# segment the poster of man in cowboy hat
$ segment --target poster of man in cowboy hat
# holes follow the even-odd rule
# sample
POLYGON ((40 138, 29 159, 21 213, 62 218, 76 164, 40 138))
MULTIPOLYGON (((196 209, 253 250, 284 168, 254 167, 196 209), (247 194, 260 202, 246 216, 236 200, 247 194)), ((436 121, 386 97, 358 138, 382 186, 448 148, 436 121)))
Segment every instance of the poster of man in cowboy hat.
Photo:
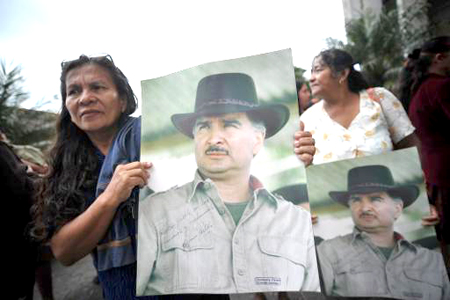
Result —
POLYGON ((428 206, 416 147, 381 155, 340 161, 313 167, 307 171, 307 180, 313 182, 309 188, 312 211, 319 215, 314 233, 326 239, 317 245, 317 250, 322 279, 325 293, 330 296, 361 297, 386 297, 398 299, 450 299, 450 285, 442 256, 439 252, 433 227, 421 226, 421 217, 427 214, 428 206), (321 181, 320 191, 317 190, 317 181, 321 181), (333 182, 334 175, 341 178, 333 182))
POLYGON ((137 295, 149 295, 187 293, 227 294, 272 291, 320 291, 310 212, 270 192, 283 184, 299 182, 302 176, 299 164, 292 153, 292 137, 296 127, 289 120, 291 116, 298 116, 295 82, 290 50, 276 52, 221 62, 211 63, 143 83, 144 100, 149 102, 150 113, 143 112, 142 155, 152 161, 155 167, 150 188, 156 192, 141 198, 139 203, 137 295), (164 103, 164 110, 151 113, 160 102, 164 103), (159 123, 152 127, 151 121, 169 124, 168 128, 159 123), (173 90, 180 92, 171 94, 173 90))

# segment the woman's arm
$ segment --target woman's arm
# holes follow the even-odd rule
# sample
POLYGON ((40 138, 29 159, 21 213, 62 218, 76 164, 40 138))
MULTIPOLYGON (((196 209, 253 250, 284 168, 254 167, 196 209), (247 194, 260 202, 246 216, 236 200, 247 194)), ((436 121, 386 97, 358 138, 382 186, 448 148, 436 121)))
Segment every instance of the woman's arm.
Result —
POLYGON ((420 141, 419 139, 415 133, 413 133, 409 135, 403 138, 403 139, 396 143, 394 143, 394 150, 401 149, 417 146, 418 151, 420 155, 421 145, 420 141))
POLYGON ((56 259, 65 265, 71 265, 91 252, 96 246, 98 242, 105 234, 110 224, 113 219, 117 208, 123 202, 130 196, 132 189, 136 186, 144 186, 147 182, 149 177, 147 170, 151 167, 151 163, 134 162, 127 164, 117 166, 115 170, 112 178, 105 191, 80 215, 60 228, 51 239, 51 247, 56 259))

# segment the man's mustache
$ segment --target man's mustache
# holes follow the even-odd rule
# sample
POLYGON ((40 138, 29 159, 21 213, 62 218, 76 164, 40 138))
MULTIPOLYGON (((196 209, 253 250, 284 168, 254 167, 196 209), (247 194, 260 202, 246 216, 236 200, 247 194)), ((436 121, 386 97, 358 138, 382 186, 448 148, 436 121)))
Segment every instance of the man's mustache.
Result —
POLYGON ((212 154, 217 153, 224 154, 228 155, 229 154, 228 150, 219 146, 213 145, 211 146, 210 146, 206 149, 205 154, 212 154))
POLYGON ((360 217, 367 216, 375 216, 375 214, 371 211, 364 211, 360 213, 360 217))

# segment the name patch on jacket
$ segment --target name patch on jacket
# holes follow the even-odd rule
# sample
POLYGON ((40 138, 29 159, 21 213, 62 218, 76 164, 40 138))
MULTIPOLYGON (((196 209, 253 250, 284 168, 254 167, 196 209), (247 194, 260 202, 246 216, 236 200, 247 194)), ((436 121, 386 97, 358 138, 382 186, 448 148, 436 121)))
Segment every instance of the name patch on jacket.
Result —
POLYGON ((277 277, 255 277, 255 284, 258 285, 272 285, 270 286, 277 285, 275 286, 281 285, 281 278, 277 277))

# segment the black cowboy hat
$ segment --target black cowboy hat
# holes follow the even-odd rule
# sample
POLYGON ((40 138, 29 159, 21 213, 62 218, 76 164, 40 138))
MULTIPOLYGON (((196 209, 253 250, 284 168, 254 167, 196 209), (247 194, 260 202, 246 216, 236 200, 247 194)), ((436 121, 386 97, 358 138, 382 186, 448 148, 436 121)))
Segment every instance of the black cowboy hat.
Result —
POLYGON ((383 191, 388 193, 392 196, 401 198, 403 202, 404 207, 411 205, 417 198, 419 194, 419 190, 417 186, 413 185, 408 185, 396 186, 391 171, 387 167, 380 165, 370 165, 366 166, 356 167, 349 170, 348 175, 348 191, 330 191, 329 196, 334 200, 348 207, 348 202, 350 195, 357 194, 365 194, 383 191))
POLYGON ((281 196, 286 200, 291 202, 296 205, 307 202, 309 202, 308 197, 307 188, 306 184, 293 184, 295 185, 290 185, 284 186, 273 191, 273 194, 279 195, 281 196))
POLYGON ((198 84, 195 105, 195 109, 194 113, 175 114, 171 116, 172 122, 179 131, 188 137, 193 138, 193 128, 198 117, 205 116, 221 115, 231 113, 245 112, 250 114, 254 119, 262 121, 265 125, 266 129, 266 138, 273 136, 285 125, 289 118, 289 110, 285 105, 279 104, 259 104, 253 79, 249 75, 241 73, 222 73, 204 77, 198 84))

